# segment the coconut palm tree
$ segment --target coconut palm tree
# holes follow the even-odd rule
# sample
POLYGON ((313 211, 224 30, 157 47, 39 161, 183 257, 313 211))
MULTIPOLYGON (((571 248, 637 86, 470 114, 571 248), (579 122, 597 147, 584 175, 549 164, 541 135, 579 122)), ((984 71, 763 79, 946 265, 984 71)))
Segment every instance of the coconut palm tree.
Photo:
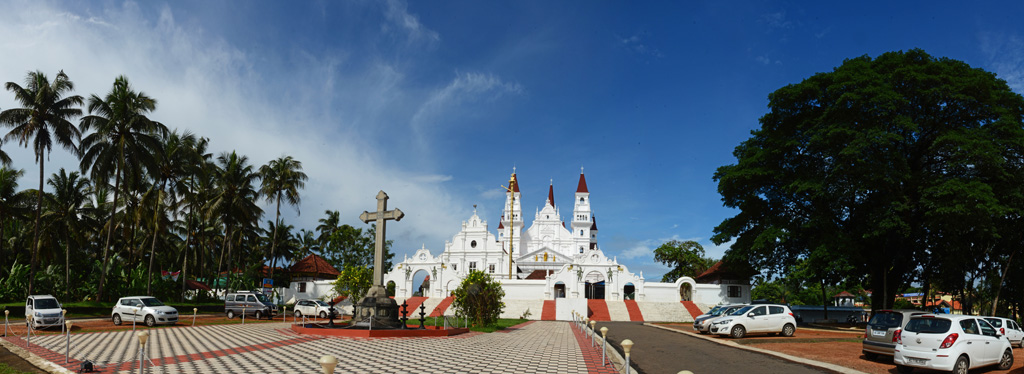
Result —
MULTIPOLYGON (((82 118, 80 126, 82 132, 95 131, 82 139, 83 156, 80 165, 83 172, 89 171, 94 181, 114 179, 113 202, 109 219, 115 220, 121 184, 133 176, 142 175, 142 168, 151 169, 155 168, 155 155, 160 153, 161 144, 158 137, 166 133, 167 129, 164 125, 147 117, 156 107, 156 100, 141 92, 136 92, 130 84, 125 76, 119 76, 115 80, 111 91, 103 98, 93 94, 88 101, 88 109, 89 115, 82 118)), ((97 299, 102 299, 109 259, 109 253, 114 225, 111 221, 107 227, 106 239, 104 244, 103 258, 97 292, 97 299)))
POLYGON ((153 260, 155 256, 155 248, 161 230, 160 218, 165 215, 162 203, 166 201, 175 206, 177 199, 176 188, 166 189, 168 182, 173 186, 177 185, 179 180, 184 179, 190 165, 194 165, 195 159, 193 151, 196 139, 192 133, 187 131, 181 135, 174 131, 161 136, 161 147, 162 153, 156 155, 156 168, 152 169, 156 183, 154 183, 155 191, 155 208, 153 212, 153 238, 150 249, 147 285, 147 294, 151 294, 153 260))
POLYGON ((240 156, 235 152, 228 153, 224 152, 217 157, 218 170, 217 171, 215 193, 207 208, 207 215, 219 217, 223 224, 225 233, 221 249, 221 258, 218 262, 217 275, 219 276, 224 260, 225 250, 227 257, 229 275, 232 271, 233 243, 241 240, 242 228, 254 225, 262 215, 262 210, 254 203, 259 195, 254 186, 257 176, 246 156, 240 156))
POLYGON ((79 151, 74 142, 80 138, 80 133, 70 120, 81 115, 82 111, 77 107, 83 103, 83 98, 78 95, 64 96, 74 90, 74 84, 61 69, 52 83, 42 71, 29 72, 25 78, 25 88, 13 82, 7 82, 5 88, 14 93, 16 99, 23 108, 11 108, 0 113, 0 125, 13 128, 5 136, 5 140, 16 140, 23 146, 32 145, 39 168, 39 187, 37 191, 37 198, 31 255, 28 294, 32 294, 35 280, 35 272, 38 265, 38 252, 39 230, 43 202, 44 170, 45 161, 55 142, 60 146, 70 151, 77 156, 79 151))
MULTIPOLYGON (((185 213, 185 242, 183 246, 182 275, 182 296, 184 300, 187 290, 189 249, 190 245, 194 245, 198 248, 198 238, 204 226, 200 214, 202 207, 207 200, 201 192, 200 186, 202 186, 201 180, 212 181, 209 177, 215 168, 210 162, 211 154, 206 152, 209 142, 209 138, 198 138, 192 142, 187 158, 193 161, 186 165, 184 176, 178 179, 173 187, 182 196, 181 204, 185 213)), ((199 258, 197 252, 195 258, 199 258)))
POLYGON ((278 240, 277 230, 282 224, 280 217, 280 205, 283 198, 299 212, 299 206, 301 199, 298 191, 303 188, 308 177, 302 170, 301 162, 288 156, 272 160, 260 168, 259 173, 261 180, 261 186, 260 193, 267 198, 267 202, 276 202, 276 214, 273 229, 270 255, 271 261, 270 278, 273 278, 276 261, 276 248, 278 240))
MULTIPOLYGON (((89 198, 90 185, 88 180, 80 177, 77 171, 66 173, 65 169, 61 168, 58 173, 54 173, 46 183, 53 188, 53 193, 46 195, 48 209, 44 214, 44 218, 52 232, 63 240, 65 247, 65 284, 70 285, 70 260, 72 251, 76 250, 77 244, 81 242, 81 237, 93 223, 89 221, 90 215, 85 213, 86 202, 89 198)), ((65 287, 65 298, 67 294, 70 287, 65 287)))

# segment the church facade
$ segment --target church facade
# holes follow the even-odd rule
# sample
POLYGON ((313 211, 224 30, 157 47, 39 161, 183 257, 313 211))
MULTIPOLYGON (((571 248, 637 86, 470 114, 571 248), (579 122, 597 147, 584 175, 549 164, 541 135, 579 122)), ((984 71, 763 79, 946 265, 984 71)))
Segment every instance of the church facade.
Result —
POLYGON ((393 283, 396 299, 417 296, 444 298, 456 289, 467 274, 474 270, 484 271, 501 282, 507 299, 515 300, 594 299, 667 302, 692 301, 706 305, 749 302, 749 284, 699 284, 691 277, 682 277, 671 283, 647 282, 642 275, 633 273, 613 257, 606 256, 598 243, 598 226, 585 176, 582 172, 572 201, 572 214, 564 217, 555 202, 554 186, 550 184, 547 198, 542 208, 536 210, 528 228, 522 212, 523 199, 515 173, 508 189, 502 215, 493 231, 487 221, 480 218, 474 208, 474 214, 461 224, 461 230, 444 244, 444 250, 435 255, 424 246, 411 257, 406 257, 384 276, 385 284, 393 283), (427 280, 417 289, 413 289, 413 280, 418 272, 425 272, 427 280))

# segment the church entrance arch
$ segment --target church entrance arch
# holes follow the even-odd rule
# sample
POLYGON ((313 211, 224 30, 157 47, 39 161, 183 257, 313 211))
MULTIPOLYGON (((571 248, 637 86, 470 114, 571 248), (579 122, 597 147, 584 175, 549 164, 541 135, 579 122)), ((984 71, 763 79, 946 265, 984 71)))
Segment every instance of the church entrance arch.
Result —
POLYGON ((559 281, 554 285, 553 290, 553 292, 554 298, 566 298, 565 285, 563 282, 559 281))
POLYGON ((623 296, 624 300, 635 300, 635 287, 633 283, 629 282, 623 288, 623 296))
POLYGON ((693 291, 692 285, 684 281, 680 286, 679 290, 682 301, 692 301, 693 291))
POLYGON ((585 298, 590 299, 605 299, 605 282, 604 275, 600 272, 595 270, 588 273, 585 278, 585 298))
POLYGON ((412 275, 412 296, 424 296, 424 293, 429 293, 430 277, 428 271, 423 269, 420 269, 415 271, 412 275))
POLYGON ((392 297, 396 296, 396 285, 394 281, 388 281, 386 285, 386 288, 387 296, 392 297))

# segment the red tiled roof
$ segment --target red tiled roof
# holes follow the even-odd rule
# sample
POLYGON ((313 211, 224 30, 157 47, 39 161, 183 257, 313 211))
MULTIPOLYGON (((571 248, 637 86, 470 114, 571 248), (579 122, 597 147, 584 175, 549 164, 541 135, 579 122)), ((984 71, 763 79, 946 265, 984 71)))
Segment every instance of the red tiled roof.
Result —
POLYGON ((589 193, 584 175, 582 172, 581 172, 577 190, 576 192, 579 193, 589 193))
POLYGON ((186 287, 191 290, 200 290, 211 291, 211 288, 205 284, 201 282, 190 280, 186 280, 186 287))
POLYGON ((835 297, 854 297, 856 296, 846 291, 842 291, 834 296, 835 297))
POLYGON ((702 278, 709 276, 718 272, 724 271, 723 266, 723 261, 718 261, 708 269, 704 272, 697 276, 693 278, 698 281, 702 278))
POLYGON ((336 278, 340 272, 328 263, 321 257, 311 253, 310 255, 294 264, 289 270, 290 273, 310 273, 323 278, 336 278))
POLYGON ((513 192, 520 192, 517 174, 513 173, 513 180, 514 178, 513 187, 513 192))
POLYGON ((589 230, 596 231, 598 230, 596 223, 596 216, 593 216, 592 219, 592 226, 589 230))
POLYGON ((535 270, 529 274, 525 279, 540 280, 541 280, 545 279, 548 274, 549 270, 535 270))

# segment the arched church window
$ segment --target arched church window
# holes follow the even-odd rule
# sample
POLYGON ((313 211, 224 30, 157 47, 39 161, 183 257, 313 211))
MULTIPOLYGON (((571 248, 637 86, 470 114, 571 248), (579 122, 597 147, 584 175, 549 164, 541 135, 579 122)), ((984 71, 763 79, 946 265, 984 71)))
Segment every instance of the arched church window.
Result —
POLYGON ((584 248, 585 247, 581 246, 579 248, 579 253, 584 253, 584 248))
POLYGON ((580 233, 581 234, 579 235, 584 236, 584 232, 581 228, 580 233))
POLYGON ((477 244, 477 243, 474 239, 472 242, 471 240, 470 246, 471 244, 471 248, 476 248, 477 244))
POLYGON ((584 198, 582 197, 580 197, 580 202, 584 202, 584 198))

